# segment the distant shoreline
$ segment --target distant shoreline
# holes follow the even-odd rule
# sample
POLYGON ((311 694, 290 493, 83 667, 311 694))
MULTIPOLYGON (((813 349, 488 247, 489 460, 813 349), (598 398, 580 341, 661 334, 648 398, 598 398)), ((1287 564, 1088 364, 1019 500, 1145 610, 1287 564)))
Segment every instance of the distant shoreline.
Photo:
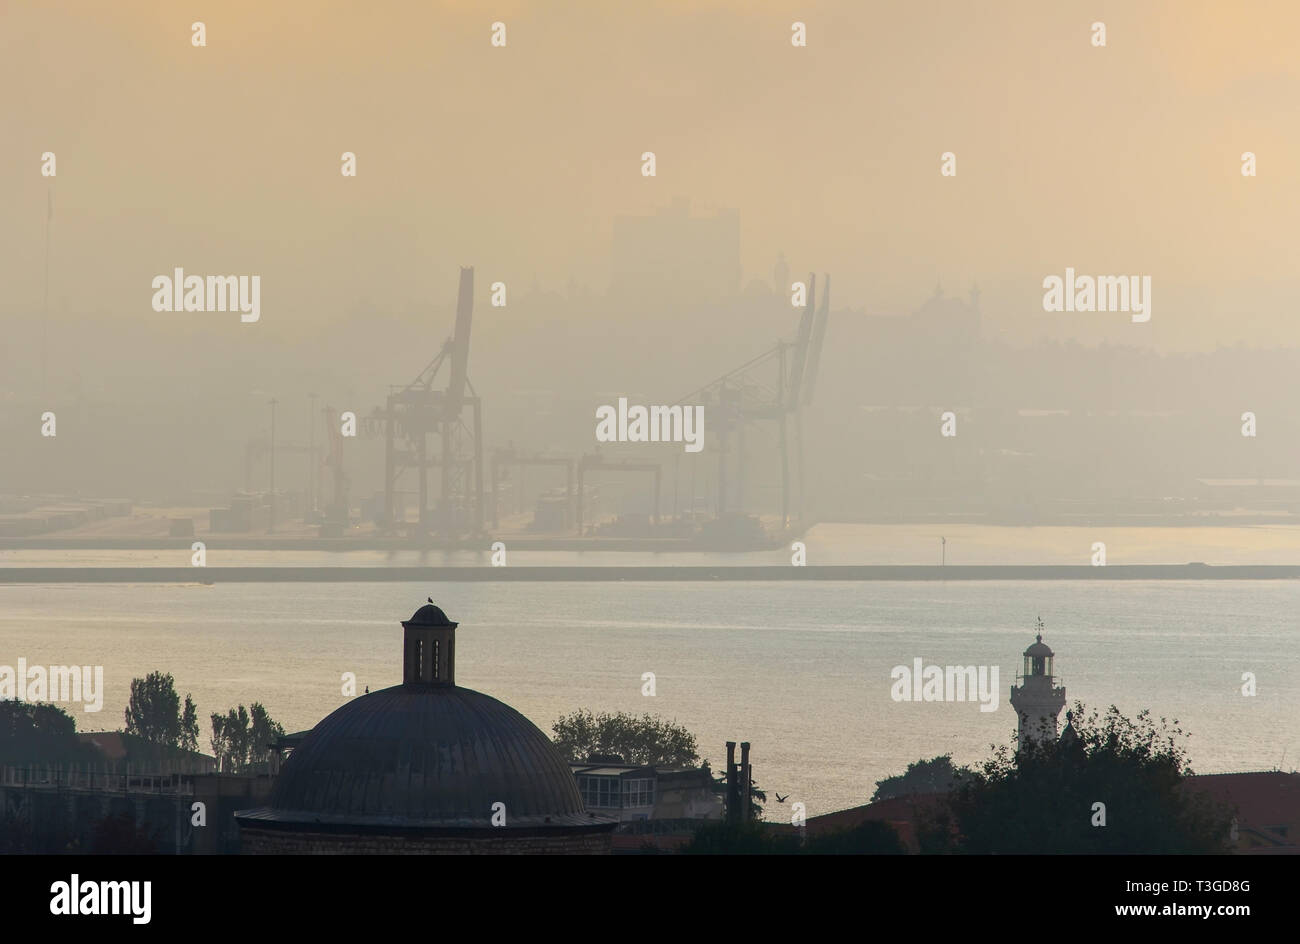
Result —
POLYGON ((1238 565, 1216 566, 1182 564, 1174 565, 983 565, 941 566, 930 565, 720 566, 565 566, 472 567, 296 566, 161 567, 0 567, 0 584, 106 583, 228 583, 351 582, 526 582, 549 581, 592 582, 619 581, 661 582, 758 581, 860 581, 1191 580, 1261 580, 1300 579, 1300 565, 1238 565))
POLYGON ((95 534, 0 536, 0 551, 190 551, 192 543, 201 540, 209 551, 386 552, 489 552, 493 541, 503 541, 512 552, 724 553, 729 554, 765 553, 787 548, 792 540, 808 541, 817 528, 850 528, 927 533, 938 529, 951 536, 971 529, 1013 533, 1089 529, 1090 533, 1102 530, 1175 531, 1203 530, 1252 532, 1261 528, 1286 530, 1300 536, 1300 516, 1272 518, 1186 518, 1134 521, 1091 518, 1031 523, 940 519, 922 520, 818 521, 750 546, 738 546, 692 537, 583 536, 502 531, 471 537, 443 538, 370 534, 328 537, 281 534, 242 534, 198 532, 188 536, 95 534))

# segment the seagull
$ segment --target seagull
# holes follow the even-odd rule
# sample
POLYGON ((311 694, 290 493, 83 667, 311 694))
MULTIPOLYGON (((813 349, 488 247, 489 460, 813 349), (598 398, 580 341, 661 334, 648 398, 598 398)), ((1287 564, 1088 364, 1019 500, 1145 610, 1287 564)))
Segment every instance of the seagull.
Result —
POLYGON ((431 597, 427 597, 427 601, 429 604, 433 604, 431 597))
POLYGON ((784 797, 774 791, 775 796, 778 802, 783 803, 789 798, 789 793, 784 797))

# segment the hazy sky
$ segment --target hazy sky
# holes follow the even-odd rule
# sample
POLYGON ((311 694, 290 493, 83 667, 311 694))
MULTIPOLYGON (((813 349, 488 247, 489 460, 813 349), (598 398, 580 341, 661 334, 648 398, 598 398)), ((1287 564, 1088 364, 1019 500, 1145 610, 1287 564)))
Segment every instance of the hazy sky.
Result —
MULTIPOLYGON (((739 209, 745 278, 769 278, 779 250, 796 269, 833 272, 836 304, 885 313, 914 309, 939 281, 956 293, 979 281, 988 324, 1022 338, 1044 325, 1107 316, 1043 313, 1041 279, 1070 265, 1082 273, 1152 275, 1153 320, 1140 339, 1169 349, 1296 344, 1300 280, 1295 271, 1300 159, 1300 5, 1293 2, 713 2, 416 2, 14 3, 0 6, 2 316, 24 337, 41 306, 47 189, 55 190, 51 311, 72 325, 83 318, 150 331, 161 343, 249 329, 234 319, 217 327, 150 310, 150 278, 182 265, 191 273, 260 273, 264 334, 282 343, 358 312, 450 303, 456 264, 476 264, 480 280, 562 287, 571 276, 601 292, 608 280, 609 238, 616 215, 650 213, 684 195, 700 213, 739 209), (792 21, 807 23, 809 47, 790 46, 792 21), (1240 175, 1241 152, 1258 154, 1258 178, 1240 175), (57 153, 58 178, 40 176, 40 154, 57 153), (489 45, 492 21, 507 23, 508 47, 489 45), (358 177, 340 176, 341 152, 357 153, 358 177), (640 175, 642 151, 657 152, 658 177, 640 175), (940 154, 956 152, 958 176, 940 177, 940 154), (206 22, 207 48, 191 46, 191 21, 206 22), (1092 46, 1090 24, 1105 21, 1107 47, 1092 46)), ((637 326, 610 311, 600 328, 636 337, 637 326)))

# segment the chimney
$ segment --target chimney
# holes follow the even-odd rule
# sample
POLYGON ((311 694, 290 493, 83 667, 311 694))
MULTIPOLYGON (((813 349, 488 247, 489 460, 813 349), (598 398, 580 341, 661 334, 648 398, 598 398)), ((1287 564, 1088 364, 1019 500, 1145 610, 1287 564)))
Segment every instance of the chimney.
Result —
POLYGON ((729 821, 734 821, 738 818, 739 802, 739 793, 737 779, 737 771, 735 761, 735 752, 736 742, 728 741, 726 745, 727 753, 726 779, 727 786, 726 801, 726 816, 729 821))
POLYGON ((749 760, 750 748, 750 742, 741 742, 741 770, 743 805, 741 818, 746 821, 751 817, 752 807, 752 773, 749 760))

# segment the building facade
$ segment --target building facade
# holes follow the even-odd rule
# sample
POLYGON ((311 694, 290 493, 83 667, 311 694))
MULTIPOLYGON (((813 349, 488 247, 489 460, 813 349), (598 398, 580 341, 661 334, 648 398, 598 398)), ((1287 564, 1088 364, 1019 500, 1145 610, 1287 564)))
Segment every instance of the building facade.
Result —
POLYGON ((622 823, 645 820, 691 820, 720 819, 722 815, 722 799, 713 789, 712 776, 706 768, 666 768, 594 762, 572 762, 570 766, 586 809, 618 818, 622 823))

